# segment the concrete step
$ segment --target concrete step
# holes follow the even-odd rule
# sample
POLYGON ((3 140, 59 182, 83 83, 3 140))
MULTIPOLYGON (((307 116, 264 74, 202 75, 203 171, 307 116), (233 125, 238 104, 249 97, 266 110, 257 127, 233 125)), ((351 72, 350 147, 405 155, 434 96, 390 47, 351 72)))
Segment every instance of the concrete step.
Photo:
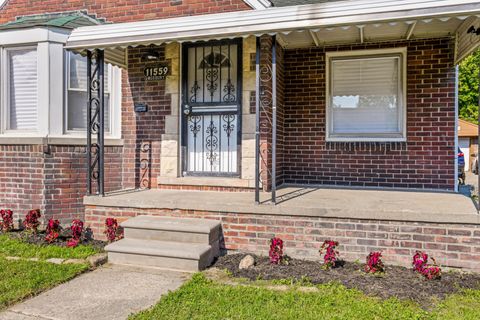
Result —
POLYGON ((141 216, 137 216, 122 223, 121 225, 124 229, 124 234, 126 239, 134 239, 149 240, 166 241, 186 243, 201 243, 214 245, 220 239, 220 227, 221 225, 219 221, 202 219, 179 218, 163 217, 141 216))
POLYGON ((174 270, 194 272, 204 269, 210 265, 218 252, 208 244, 186 243, 152 240, 128 239, 126 238, 108 245, 104 248, 108 253, 109 262, 115 264, 142 266, 155 267, 174 270))

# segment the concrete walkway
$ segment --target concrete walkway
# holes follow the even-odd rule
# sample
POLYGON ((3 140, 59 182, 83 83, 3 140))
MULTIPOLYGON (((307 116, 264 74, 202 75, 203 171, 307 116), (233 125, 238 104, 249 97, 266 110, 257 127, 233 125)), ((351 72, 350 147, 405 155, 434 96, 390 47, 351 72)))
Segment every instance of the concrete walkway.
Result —
POLYGON ((122 266, 107 265, 92 272, 83 275, 24 302, 11 307, 0 315, 0 320, 119 320, 126 319, 130 314, 139 312, 155 304, 161 296, 180 287, 190 276, 189 274, 171 271, 152 269, 144 269, 122 266))

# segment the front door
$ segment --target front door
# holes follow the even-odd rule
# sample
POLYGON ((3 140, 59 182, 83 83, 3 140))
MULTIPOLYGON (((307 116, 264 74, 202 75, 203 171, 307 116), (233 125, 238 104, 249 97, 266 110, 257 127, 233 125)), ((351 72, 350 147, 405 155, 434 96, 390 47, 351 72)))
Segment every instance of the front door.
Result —
POLYGON ((186 44, 183 48, 183 79, 182 124, 183 175, 209 176, 239 176, 241 133, 241 94, 242 74, 241 59, 242 55, 241 46, 241 40, 206 42, 199 44, 186 44))

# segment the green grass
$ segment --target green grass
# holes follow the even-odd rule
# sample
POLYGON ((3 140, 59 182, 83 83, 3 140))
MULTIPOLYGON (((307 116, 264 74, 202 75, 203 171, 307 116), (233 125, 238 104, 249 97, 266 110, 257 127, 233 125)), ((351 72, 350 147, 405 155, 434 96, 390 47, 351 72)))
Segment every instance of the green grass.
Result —
POLYGON ((181 319, 266 319, 352 319, 356 320, 391 319, 444 320, 469 320, 480 319, 480 291, 470 290, 461 294, 453 295, 438 304, 434 310, 427 312, 412 302, 398 300, 393 298, 384 300, 366 296, 359 291, 348 289, 341 285, 335 283, 317 286, 320 292, 301 292, 294 285, 289 291, 276 291, 261 287, 220 284, 207 279, 201 274, 195 274, 193 278, 178 290, 167 295, 153 308, 131 316, 128 320, 181 319))
POLYGON ((14 239, 6 235, 0 235, 0 256, 13 256, 25 258, 30 258, 47 259, 52 258, 75 259, 83 259, 94 254, 100 251, 90 246, 85 246, 81 245, 74 248, 61 247, 50 245, 42 245, 44 246, 26 243, 19 239, 14 239))
POLYGON ((0 310, 5 308, 14 303, 36 294, 47 289, 72 278, 78 274, 88 269, 88 265, 78 264, 58 265, 45 262, 35 262, 23 260, 13 261, 9 261, 4 258, 0 257, 0 310))

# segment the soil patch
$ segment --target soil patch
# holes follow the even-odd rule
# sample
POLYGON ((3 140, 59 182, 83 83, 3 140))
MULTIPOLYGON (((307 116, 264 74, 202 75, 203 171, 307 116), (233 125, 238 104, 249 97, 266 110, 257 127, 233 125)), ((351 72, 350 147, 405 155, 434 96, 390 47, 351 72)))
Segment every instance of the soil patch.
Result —
POLYGON ((439 280, 428 280, 408 268, 396 266, 387 266, 384 274, 379 276, 365 273, 363 269, 363 264, 344 262, 338 267, 328 270, 323 270, 321 262, 294 259, 290 260, 288 265, 274 265, 270 263, 268 257, 255 256, 256 265, 248 269, 240 270, 238 267, 241 260, 246 254, 235 254, 221 257, 217 260, 213 267, 228 270, 234 277, 245 278, 252 280, 272 280, 289 279, 300 282, 308 279, 314 284, 323 284, 331 282, 339 282, 348 288, 357 289, 368 295, 379 297, 385 299, 395 297, 404 300, 413 300, 426 309, 432 307, 436 299, 442 299, 451 294, 456 293, 464 289, 480 289, 480 274, 458 272, 454 271, 444 272, 439 280))
MULTIPOLYGON (((66 247, 68 241, 72 235, 70 229, 62 229, 58 238, 52 243, 48 243, 45 239, 46 235, 45 231, 40 231, 36 234, 31 233, 19 230, 15 230, 8 233, 9 236, 15 239, 19 239, 27 243, 38 245, 52 245, 62 247, 66 247)), ((79 244, 91 246, 101 251, 107 244, 107 242, 93 239, 91 232, 87 229, 84 234, 80 240, 79 244)))

